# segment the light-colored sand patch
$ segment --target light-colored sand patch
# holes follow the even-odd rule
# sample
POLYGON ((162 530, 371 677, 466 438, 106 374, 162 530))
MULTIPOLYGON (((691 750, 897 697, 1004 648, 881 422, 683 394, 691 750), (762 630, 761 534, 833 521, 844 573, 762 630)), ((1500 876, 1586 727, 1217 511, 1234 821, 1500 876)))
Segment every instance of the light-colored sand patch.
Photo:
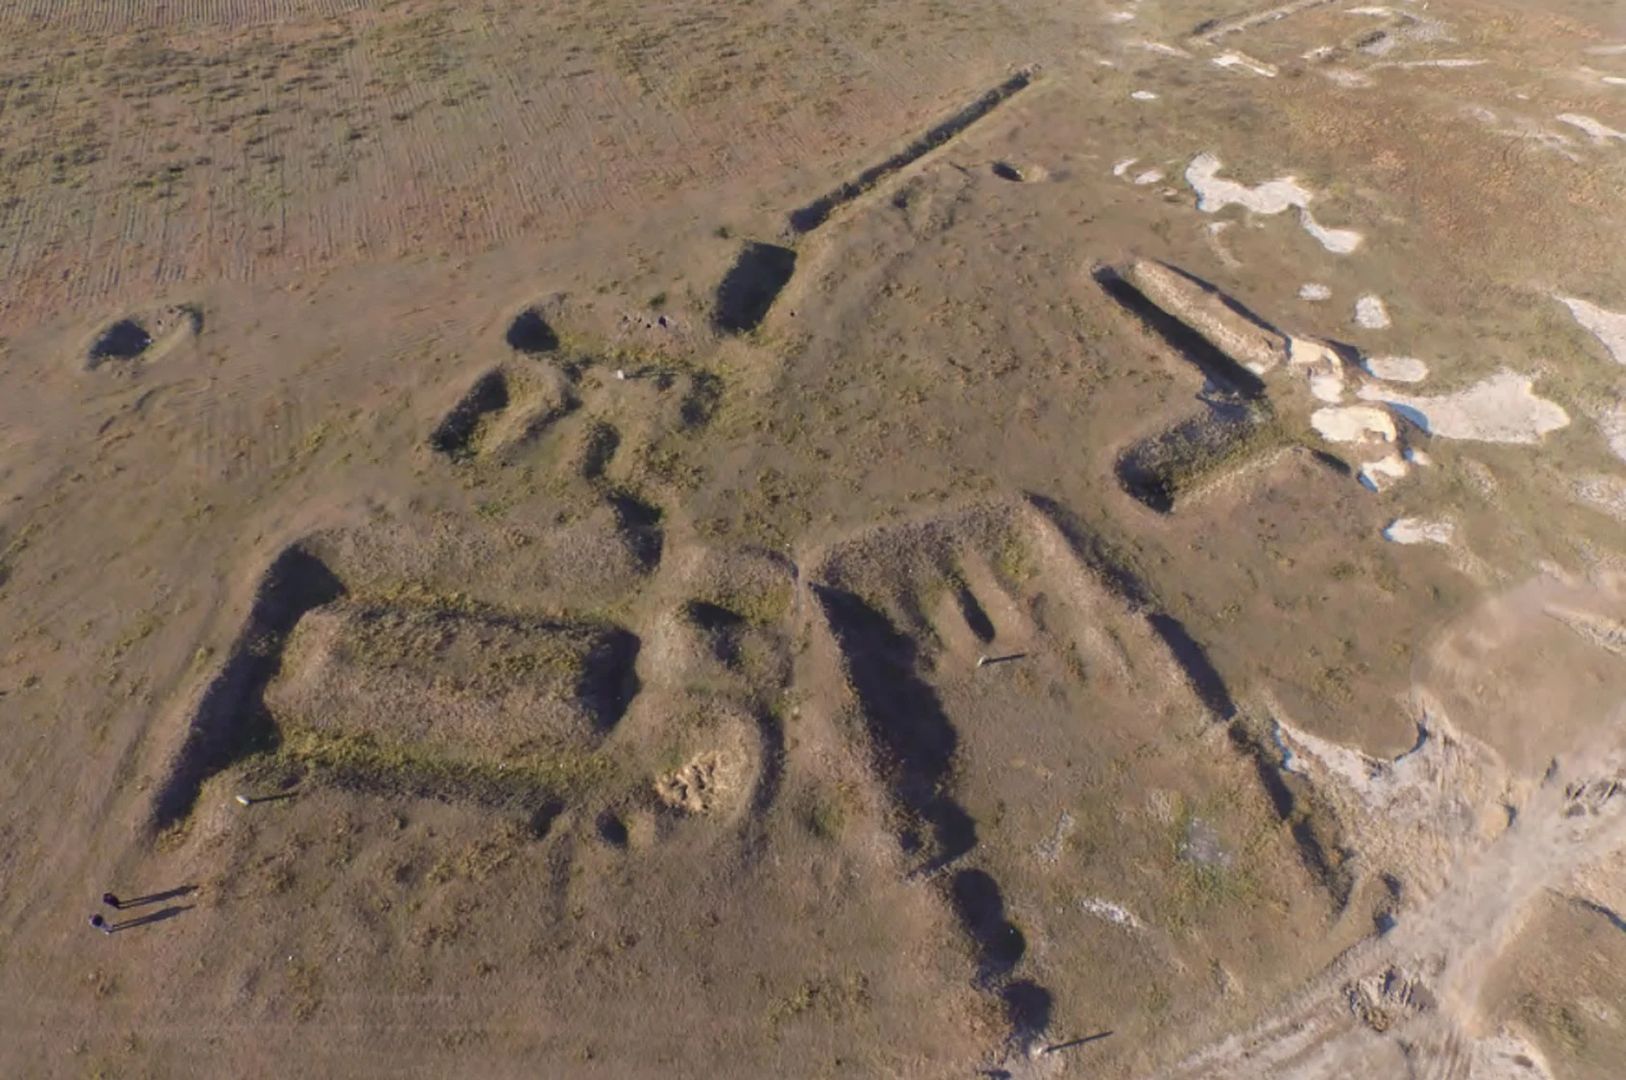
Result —
POLYGON ((1186 169, 1185 179, 1198 195, 1198 210, 1209 213, 1216 212, 1230 205, 1239 205, 1252 212, 1267 215, 1279 214, 1291 207, 1305 207, 1314 196, 1291 176, 1270 180, 1252 187, 1218 177, 1222 164, 1215 154, 1205 152, 1196 156, 1186 169))
POLYGON ((1259 61, 1239 52, 1228 52, 1215 57, 1210 61, 1215 65, 1224 68, 1240 68, 1262 77, 1275 78, 1279 70, 1273 65, 1259 61))
POLYGON ((1626 133, 1612 128, 1590 117, 1579 114, 1568 113, 1559 115, 1555 118, 1560 122, 1583 131, 1596 144, 1603 144, 1616 139, 1626 141, 1626 133))
POLYGON ((1086 897, 1079 901, 1079 908, 1089 914, 1095 915, 1112 923, 1133 930, 1143 929, 1143 924, 1134 914, 1121 905, 1096 897, 1086 897))
POLYGON ((1231 227, 1234 223, 1230 221, 1217 221, 1206 224, 1205 235, 1210 247, 1225 266, 1231 269, 1241 269, 1242 263, 1229 250, 1222 241, 1222 234, 1231 227))
POLYGON ((1344 395, 1344 380, 1340 372, 1316 372, 1311 374, 1308 381, 1311 394, 1318 400, 1333 404, 1341 402, 1344 395))
POLYGON ((1618 362, 1626 364, 1626 312, 1612 312, 1579 298, 1558 296, 1558 300, 1566 305, 1577 323, 1600 341, 1611 356, 1618 362))
POLYGON ((1402 452, 1405 460, 1410 464, 1421 467, 1428 467, 1434 464, 1432 457, 1424 451, 1413 447, 1406 447, 1402 452))
POLYGON ((1188 59, 1192 57, 1191 53, 1185 50, 1162 42, 1150 41, 1130 42, 1128 47, 1135 48, 1167 56, 1188 59))
POLYGON ((1493 129, 1496 134, 1533 142, 1542 148, 1558 154, 1572 162, 1578 163, 1583 160, 1581 155, 1572 148, 1575 144, 1570 137, 1528 117, 1510 113, 1505 121, 1496 111, 1482 105, 1464 106, 1464 114, 1489 125, 1497 125, 1493 129))
POLYGON ((1124 177, 1130 168, 1134 166, 1139 158, 1131 157, 1120 160, 1113 165, 1112 174, 1116 177, 1124 177))
POLYGON ((1393 382, 1415 383, 1424 380, 1428 374, 1428 365, 1423 361, 1412 357, 1394 356, 1369 357, 1363 361, 1363 366, 1367 372, 1376 378, 1393 382))
POLYGON ((1153 168, 1144 171, 1136 175, 1131 182, 1138 186, 1146 186, 1160 182, 1165 179, 1165 174, 1161 169, 1153 168))
POLYGON ((1311 371, 1311 396, 1318 402, 1326 402, 1330 405, 1335 405, 1343 399, 1343 372, 1327 371, 1311 371))
POLYGON ((1564 605, 1554 604, 1544 608, 1546 614, 1562 623, 1584 640, 1618 657, 1626 658, 1626 624, 1602 614, 1564 605))
MULTIPOLYGON (((1336 783, 1338 791, 1328 785, 1321 790, 1338 797, 1340 802, 1352 797, 1368 810, 1387 815, 1399 815, 1390 824, 1415 823, 1438 829, 1441 803, 1451 804, 1464 793, 1440 782, 1493 762, 1489 755, 1459 734, 1442 716, 1425 713, 1414 747, 1392 759, 1379 758, 1324 738, 1275 717, 1277 744, 1294 752, 1283 762, 1286 770, 1336 783)), ((1453 819, 1451 823, 1459 828, 1472 825, 1470 821, 1453 819)))
POLYGON ((1136 17, 1134 12, 1126 10, 1121 10, 1108 13, 1106 17, 1107 21, 1117 24, 1126 23, 1135 19, 1136 17))
POLYGON ((1374 406, 1351 405, 1317 409, 1310 417, 1311 427, 1326 441, 1342 443, 1356 443, 1369 441, 1374 438, 1384 442, 1392 442, 1397 434, 1393 420, 1387 411, 1374 406))
POLYGON ((1320 302, 1330 299, 1332 294, 1330 287, 1319 283, 1304 283, 1298 291, 1298 297, 1303 300, 1311 302, 1320 302))
POLYGON ((1198 195, 1198 209, 1204 212, 1215 212, 1231 204, 1241 205, 1253 212, 1274 215, 1290 207, 1298 207, 1301 226, 1327 250, 1336 254, 1348 254, 1356 250, 1365 238, 1356 230, 1332 228, 1321 225, 1306 207, 1312 195, 1291 176, 1268 181, 1253 188, 1216 176, 1221 164, 1211 152, 1197 155, 1187 169, 1184 177, 1198 195))
POLYGON ((1056 826, 1050 835, 1035 847, 1035 856, 1044 864, 1054 864, 1059 860, 1067 840, 1076 827, 1076 820, 1070 812, 1064 810, 1060 815, 1056 826))
POLYGON ((743 785, 749 766, 741 754, 724 751, 708 751, 655 780, 654 788, 661 801, 669 807, 691 814, 706 814, 721 803, 734 799, 743 785))
POLYGON ((1306 373, 1309 388, 1313 397, 1323 402, 1337 404, 1344 400, 1345 378, 1343 359, 1327 344, 1310 338, 1289 337, 1289 362, 1291 366, 1306 373))
POLYGON ((1626 55, 1626 43, 1610 45, 1589 47, 1585 50, 1587 54, 1603 56, 1626 55))
POLYGON ((1607 85, 1620 86, 1626 86, 1626 77, 1614 76, 1605 75, 1601 77, 1601 81, 1607 85))
POLYGON ((1534 1045, 1508 1030, 1473 1041, 1467 1075, 1474 1080, 1553 1080, 1553 1074, 1544 1057, 1534 1045))
POLYGON ((1611 405, 1597 410, 1593 415, 1600 432, 1604 437, 1612 452, 1619 458, 1626 462, 1626 401, 1617 401, 1611 405))
POLYGON ((1320 70, 1321 74, 1336 85, 1349 89, 1356 89, 1367 88, 1375 85, 1375 79, 1363 72, 1343 67, 1327 67, 1320 70))
POLYGON ((1485 64, 1488 60, 1477 58, 1442 58, 1438 59, 1388 62, 1382 64, 1372 65, 1376 68, 1385 67, 1403 69, 1419 69, 1423 68, 1452 69, 1475 67, 1485 64))
POLYGON ((1400 453, 1391 453, 1383 458, 1363 464, 1357 477, 1363 486, 1374 492, 1382 492, 1394 483, 1408 475, 1411 468, 1400 453))
POLYGON ((1381 298, 1373 294, 1367 294, 1357 300, 1354 310, 1354 322, 1362 328, 1373 330, 1385 329, 1391 326, 1391 319, 1381 298))
POLYGON ((1386 402, 1431 435, 1451 439, 1522 444, 1536 444, 1547 433, 1569 425, 1569 414, 1557 403, 1534 395, 1532 378, 1506 369, 1464 390, 1435 397, 1418 397, 1398 394, 1376 383, 1363 386, 1358 393, 1361 399, 1386 402))
POLYGON ((1157 100, 1160 96, 1155 92, 1143 89, 1134 91, 1130 95, 1132 99, 1145 102, 1157 100))
POLYGON ((1362 234, 1355 230, 1332 228, 1321 225, 1307 208, 1301 206, 1299 216, 1301 226, 1328 251, 1337 254, 1350 254, 1360 246, 1364 238, 1362 234))
POLYGON ((1454 535, 1454 526, 1448 521, 1433 521, 1412 517, 1403 517, 1391 522, 1381 533, 1387 541, 1405 545, 1425 543, 1448 545, 1452 542, 1454 535))
POLYGON ((1574 479, 1572 490, 1577 500, 1622 522, 1626 522, 1626 478, 1605 474, 1590 474, 1574 479))

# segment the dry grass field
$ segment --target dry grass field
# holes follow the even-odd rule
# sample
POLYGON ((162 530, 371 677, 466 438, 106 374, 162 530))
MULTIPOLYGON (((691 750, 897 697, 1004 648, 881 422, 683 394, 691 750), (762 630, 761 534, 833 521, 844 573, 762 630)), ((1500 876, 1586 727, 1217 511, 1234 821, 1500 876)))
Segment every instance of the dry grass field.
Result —
POLYGON ((1626 1069, 1626 16, 1609 0, 1234 4, 1203 0, 591 4, 429 0, 21 0, 0 10, 0 1077, 994 1077, 1614 1079, 1626 1069))

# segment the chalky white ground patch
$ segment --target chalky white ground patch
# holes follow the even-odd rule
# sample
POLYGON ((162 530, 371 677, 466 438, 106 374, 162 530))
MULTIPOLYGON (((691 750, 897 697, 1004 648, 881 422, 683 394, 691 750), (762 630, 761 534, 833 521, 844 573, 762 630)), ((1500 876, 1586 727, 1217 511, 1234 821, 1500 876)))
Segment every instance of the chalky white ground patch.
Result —
POLYGON ((1355 89, 1365 88, 1375 85, 1375 80, 1364 72, 1342 67, 1325 67, 1319 70, 1323 76, 1335 84, 1344 88, 1355 89))
POLYGON ((1114 164, 1112 172, 1115 177, 1121 177, 1125 176, 1128 170, 1136 164, 1138 158, 1131 157, 1123 159, 1114 164))
POLYGON ((1192 54, 1185 50, 1162 42, 1152 41, 1131 42, 1129 47, 1136 48, 1166 56, 1190 59, 1192 54))
POLYGON ((1345 376, 1342 358, 1330 346, 1314 339, 1294 336, 1289 338, 1289 362, 1291 366, 1305 372, 1311 394, 1319 401, 1336 404, 1343 400, 1345 387, 1345 376))
POLYGON ((1318 400, 1335 404, 1342 401, 1344 393, 1344 382, 1341 372, 1316 372, 1311 374, 1308 381, 1311 394, 1318 400))
POLYGON ((1035 847, 1035 856, 1047 864, 1054 864, 1062 855, 1066 841, 1076 827, 1076 820, 1070 812, 1063 811, 1052 834, 1035 847))
POLYGON ((1546 433, 1568 426, 1569 416, 1559 404, 1533 394, 1533 379, 1509 370, 1504 370, 1468 388, 1454 394, 1426 397, 1403 395, 1377 383, 1364 386, 1357 393, 1362 399, 1387 403, 1430 434, 1449 439, 1519 444, 1537 444, 1546 433))
POLYGON ((1275 66, 1259 61, 1239 52, 1228 52, 1212 58, 1212 63, 1223 68, 1238 68, 1263 77, 1274 78, 1278 72, 1275 66))
POLYGON ((1396 356, 1369 357, 1363 361, 1363 366, 1368 373, 1379 379, 1394 382, 1416 383, 1426 379, 1428 372, 1427 364, 1422 360, 1410 357, 1396 356))
POLYGON ((1299 298, 1311 302, 1319 302, 1331 299, 1332 291, 1327 285, 1316 283, 1306 283, 1300 287, 1298 294, 1299 298))
POLYGON ((1270 215, 1281 213, 1291 207, 1304 207, 1312 198, 1312 193, 1290 176, 1274 179, 1252 187, 1217 176, 1223 165, 1215 154, 1205 152, 1197 155, 1186 168, 1185 179, 1198 195, 1198 210, 1210 213, 1219 211, 1230 205, 1239 205, 1255 213, 1270 215))
POLYGON ((1579 298, 1561 296, 1557 298, 1568 307, 1576 322, 1600 341, 1612 357, 1618 362, 1626 364, 1626 314, 1609 311, 1579 298))
POLYGON ((1354 310, 1354 321, 1363 328, 1376 330, 1388 328, 1392 323, 1381 298, 1373 294, 1367 294, 1357 300, 1354 310))
POLYGON ((1331 228, 1321 225, 1307 208, 1301 207, 1299 215, 1301 226, 1328 251, 1337 254, 1349 254, 1356 250, 1365 238, 1356 230, 1331 228))
POLYGON ((1397 435, 1393 420, 1385 410, 1374 406, 1351 405, 1347 406, 1320 408, 1311 414, 1310 422, 1313 429, 1327 441, 1350 443, 1366 441, 1373 437, 1385 442, 1392 442, 1397 435))
POLYGON ((1394 483, 1408 475, 1411 468, 1400 453, 1392 453, 1382 458, 1362 465, 1358 477, 1360 482, 1371 491, 1382 492, 1394 483))
POLYGON ((1129 95, 1135 100, 1140 101, 1152 101, 1157 100, 1159 96, 1157 93, 1147 90, 1136 90, 1129 95))
POLYGON ((1503 117, 1494 110, 1481 105, 1469 105, 1464 108, 1465 114, 1489 125, 1499 125, 1492 130, 1497 134, 1534 142, 1542 148, 1557 154, 1577 164, 1583 160, 1582 156, 1572 148, 1575 144, 1574 140, 1560 131, 1554 130, 1529 117, 1509 113, 1504 124, 1503 117))
POLYGON ((1402 517, 1392 522, 1381 532, 1385 539, 1395 543, 1407 545, 1425 543, 1450 544, 1454 536, 1454 527, 1450 522, 1436 521, 1413 517, 1402 517))
POLYGON ((1512 1032, 1505 1030, 1478 1040, 1472 1045, 1472 1056, 1467 1075, 1476 1080, 1553 1080, 1553 1073, 1540 1051, 1524 1038, 1512 1032))
POLYGON ((1334 229, 1321 226, 1306 208, 1314 195, 1291 176, 1277 178, 1252 187, 1217 176, 1223 165, 1213 153, 1206 152, 1196 155, 1186 169, 1185 179, 1198 195, 1197 208, 1210 214, 1231 205, 1240 205, 1253 212, 1272 216, 1290 208, 1298 208, 1301 225, 1328 250, 1338 254, 1350 253, 1363 241, 1361 234, 1353 230, 1334 229))
POLYGON ((1598 411, 1595 416, 1598 427, 1613 453, 1626 462, 1626 401, 1619 401, 1609 407, 1598 411))
POLYGON ((1587 134, 1595 144, 1603 144, 1613 140, 1626 141, 1626 133, 1612 128, 1588 116, 1570 113, 1557 115, 1556 119, 1560 122, 1576 128, 1587 134))
POLYGON ((1121 905, 1096 897, 1089 897, 1079 900, 1079 907, 1084 911, 1126 928, 1136 930, 1142 929, 1143 925, 1137 917, 1121 905))
POLYGON ((1224 264, 1230 269, 1240 269, 1242 264, 1229 250, 1223 242, 1222 235, 1233 223, 1229 221, 1217 221, 1208 223, 1205 229, 1206 238, 1211 248, 1224 264))
POLYGON ((1401 69, 1435 68, 1442 69, 1453 69, 1475 67, 1488 63, 1485 59, 1473 58, 1441 58, 1437 59, 1396 62, 1391 62, 1377 65, 1373 67, 1389 67, 1401 69))
POLYGON ((1572 490, 1576 498, 1583 503, 1620 521, 1626 522, 1626 478, 1605 474, 1591 474, 1579 477, 1574 481, 1572 490))

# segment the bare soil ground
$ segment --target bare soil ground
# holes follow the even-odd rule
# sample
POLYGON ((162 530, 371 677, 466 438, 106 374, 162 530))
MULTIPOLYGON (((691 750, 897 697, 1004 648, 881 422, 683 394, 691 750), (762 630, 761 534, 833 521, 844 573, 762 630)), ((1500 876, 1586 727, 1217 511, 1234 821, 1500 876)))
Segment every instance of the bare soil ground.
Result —
POLYGON ((552 4, 284 0, 147 4, 30 0, 0 12, 0 1076, 1610 1077, 1626 1058, 1626 212, 1626 21, 1613 3, 1090 3, 552 4))

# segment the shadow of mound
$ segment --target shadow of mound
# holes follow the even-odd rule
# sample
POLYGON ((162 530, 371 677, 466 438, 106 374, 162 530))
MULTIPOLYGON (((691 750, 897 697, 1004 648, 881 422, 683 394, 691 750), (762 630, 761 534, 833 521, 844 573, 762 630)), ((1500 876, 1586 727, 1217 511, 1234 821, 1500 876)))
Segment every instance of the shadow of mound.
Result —
POLYGON ((343 597, 345 588, 322 561, 295 546, 277 556, 265 573, 245 625, 233 645, 226 662, 202 695, 185 738, 153 803, 152 824, 159 831, 185 818, 192 810, 203 782, 241 757, 275 745, 276 731, 263 700, 265 690, 280 668, 283 646, 294 627, 307 612, 343 597))
MULTIPOLYGON (((1263 397, 1265 390, 1263 380, 1211 343, 1196 330, 1154 303, 1115 270, 1109 267, 1098 267, 1092 275, 1103 292, 1137 318, 1146 328, 1159 337, 1174 351, 1201 371, 1213 384, 1243 399, 1252 400, 1263 397)), ((1255 322, 1263 323, 1212 286, 1173 267, 1166 267, 1255 322)))
POLYGON ((1010 974, 1026 952, 1026 941, 1020 930, 1006 919, 1003 895, 995 880, 983 870, 970 869, 957 872, 952 879, 949 892, 952 905, 963 927, 977 949, 979 985, 987 987, 1010 974))
POLYGON ((560 343, 556 333, 535 308, 527 308, 516 316, 510 324, 505 336, 506 343, 517 351, 530 354, 539 354, 556 350, 560 343))
MULTIPOLYGON (((843 656, 865 722, 877 768, 900 807, 932 830, 932 849, 923 873, 952 862, 976 845, 974 820, 943 791, 949 779, 958 738, 934 691, 916 673, 916 644, 893 627, 886 617, 852 593, 827 586, 812 587, 843 656)), ((905 828, 901 841, 906 853, 919 853, 927 844, 912 828, 905 828)))
POLYGON ((1180 499, 1205 485, 1237 471, 1286 444, 1285 436, 1269 410, 1259 404, 1249 405, 1208 401, 1204 412, 1130 446, 1119 457, 1114 468, 1121 489, 1159 514, 1172 512, 1180 499))
POLYGON ((509 392, 506 378, 501 370, 493 370, 482 375, 444 418, 430 435, 431 448, 456 460, 472 455, 474 437, 484 417, 507 407, 509 403, 509 392))
POLYGON ((797 258, 795 251, 772 244, 753 242, 744 247, 718 287, 713 321, 717 329, 726 333, 742 333, 755 329, 763 320, 780 293, 793 276, 797 258))
POLYGON ((89 351, 89 360, 92 367, 108 360, 127 360, 136 358, 152 344, 152 337, 142 324, 133 319, 122 319, 107 327, 92 345, 89 351))

